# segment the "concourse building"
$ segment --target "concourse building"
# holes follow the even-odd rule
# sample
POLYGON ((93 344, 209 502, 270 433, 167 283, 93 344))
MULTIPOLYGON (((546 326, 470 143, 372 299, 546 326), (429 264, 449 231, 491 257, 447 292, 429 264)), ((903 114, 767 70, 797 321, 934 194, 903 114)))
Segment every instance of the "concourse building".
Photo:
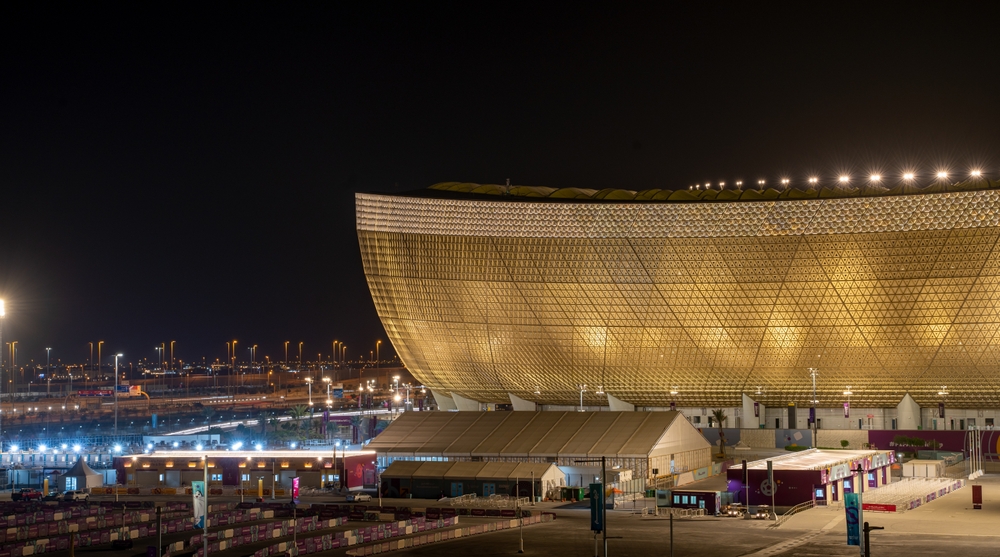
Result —
POLYGON ((997 183, 980 176, 960 183, 952 180, 790 183, 776 186, 702 185, 677 189, 589 189, 485 185, 449 182, 405 194, 356 194, 356 225, 366 278, 381 321, 404 365, 430 390, 441 409, 468 410, 502 407, 517 410, 603 408, 619 411, 677 408, 698 425, 708 425, 711 408, 727 410, 727 427, 805 429, 814 404, 821 429, 959 429, 993 427, 1000 398, 1000 190, 997 183))
POLYGON ((767 505, 792 506, 812 500, 819 506, 843 502, 845 493, 857 493, 880 487, 892 481, 890 467, 896 461, 894 451, 862 450, 810 450, 782 455, 770 459, 773 467, 774 489, 768 480, 767 461, 759 460, 747 463, 747 473, 745 477, 742 464, 738 463, 727 470, 727 491, 731 492, 735 501, 750 505, 767 505))
POLYGON ((340 484, 349 489, 376 485, 375 454, 370 451, 338 451, 293 450, 225 451, 168 450, 115 457, 113 463, 118 485, 147 490, 156 489, 160 493, 182 493, 185 488, 190 488, 192 481, 208 480, 208 486, 213 489, 245 489, 256 491, 259 485, 270 493, 271 489, 291 489, 293 478, 299 478, 301 488, 318 488, 340 484))

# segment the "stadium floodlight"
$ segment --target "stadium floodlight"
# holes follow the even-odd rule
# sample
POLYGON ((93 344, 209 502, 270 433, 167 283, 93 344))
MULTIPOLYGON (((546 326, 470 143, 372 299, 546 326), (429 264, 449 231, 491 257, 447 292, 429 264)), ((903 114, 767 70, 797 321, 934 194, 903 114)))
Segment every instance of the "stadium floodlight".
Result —
POLYGON ((911 172, 908 172, 903 174, 903 179, 909 181, 913 180, 915 176, 915 174, 911 172))
POLYGON ((810 177, 808 180, 809 183, 814 184, 818 183, 818 178, 816 177, 810 177))
POLYGON ((937 174, 937 178, 942 179, 944 179, 948 177, 948 173, 945 171, 939 171, 937 174))
POLYGON ((848 181, 850 180, 849 176, 843 175, 842 174, 839 178, 839 182, 844 183, 850 182, 848 181))
POLYGON ((878 182, 881 180, 881 176, 877 174, 873 174, 868 178, 873 182, 878 182))

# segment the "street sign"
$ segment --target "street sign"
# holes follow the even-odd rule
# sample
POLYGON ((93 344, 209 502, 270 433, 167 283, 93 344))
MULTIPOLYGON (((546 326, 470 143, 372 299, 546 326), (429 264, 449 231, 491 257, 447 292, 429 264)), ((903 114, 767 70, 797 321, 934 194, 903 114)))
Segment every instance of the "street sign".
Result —
POLYGON ((861 524, 863 521, 862 498, 860 493, 846 493, 844 496, 847 527, 847 545, 861 546, 861 524))
POLYGON ((604 527, 603 521, 604 515, 602 507, 604 505, 603 488, 603 484, 599 483, 590 483, 591 509, 591 530, 597 532, 603 531, 604 527))

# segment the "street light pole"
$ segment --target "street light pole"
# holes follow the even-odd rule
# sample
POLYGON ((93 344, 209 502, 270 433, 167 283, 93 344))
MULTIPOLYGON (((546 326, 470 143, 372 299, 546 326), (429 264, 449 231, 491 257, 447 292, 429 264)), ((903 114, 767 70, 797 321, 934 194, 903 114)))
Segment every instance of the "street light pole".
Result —
POLYGON ((115 355, 115 375, 114 408, 115 412, 114 427, 114 433, 116 437, 118 433, 118 366, 118 359, 123 354, 119 353, 115 355))
MULTIPOLYGON (((812 393, 811 408, 812 428, 813 432, 812 437, 812 446, 814 449, 817 445, 817 440, 816 438, 818 429, 817 424, 816 405, 817 401, 816 396, 816 376, 819 371, 815 368, 809 368, 810 374, 812 378, 812 393)), ((795 424, 789 424, 789 428, 795 429, 795 424)))
MULTIPOLYGON (((0 300, 0 420, 2 420, 2 375, 4 367, 3 364, 3 352, 2 348, 3 346, 2 335, 3 323, 5 316, 5 304, 3 300, 0 300)), ((0 421, 0 454, 2 454, 3 447, 2 440, 2 421, 0 421)))

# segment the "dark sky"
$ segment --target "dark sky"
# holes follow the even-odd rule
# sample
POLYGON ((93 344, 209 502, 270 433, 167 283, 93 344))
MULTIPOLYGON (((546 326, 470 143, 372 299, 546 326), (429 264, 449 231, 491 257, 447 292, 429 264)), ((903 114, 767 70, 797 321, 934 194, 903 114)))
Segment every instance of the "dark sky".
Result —
POLYGON ((176 339, 179 359, 224 358, 226 340, 239 339, 241 360, 250 344, 258 344, 258 356, 282 357, 282 341, 304 342, 307 358, 330 354, 333 339, 346 341, 352 359, 385 337, 364 282, 354 227, 353 193, 361 191, 407 191, 450 180, 556 186, 645 188, 685 186, 702 180, 788 176, 800 181, 810 173, 895 173, 911 165, 926 173, 944 165, 960 174, 974 165, 1000 177, 1000 64, 994 12, 950 3, 928 10, 923 3, 823 3, 829 9, 766 3, 677 2, 653 12, 610 8, 483 7, 373 4, 347 12, 337 3, 228 4, 234 11, 197 4, 105 5, 68 11, 63 3, 0 9, 0 293, 8 302, 2 340, 18 340, 19 362, 43 359, 45 346, 65 360, 84 361, 90 341, 105 340, 105 354, 121 350, 128 360, 157 356, 153 346, 176 339))

